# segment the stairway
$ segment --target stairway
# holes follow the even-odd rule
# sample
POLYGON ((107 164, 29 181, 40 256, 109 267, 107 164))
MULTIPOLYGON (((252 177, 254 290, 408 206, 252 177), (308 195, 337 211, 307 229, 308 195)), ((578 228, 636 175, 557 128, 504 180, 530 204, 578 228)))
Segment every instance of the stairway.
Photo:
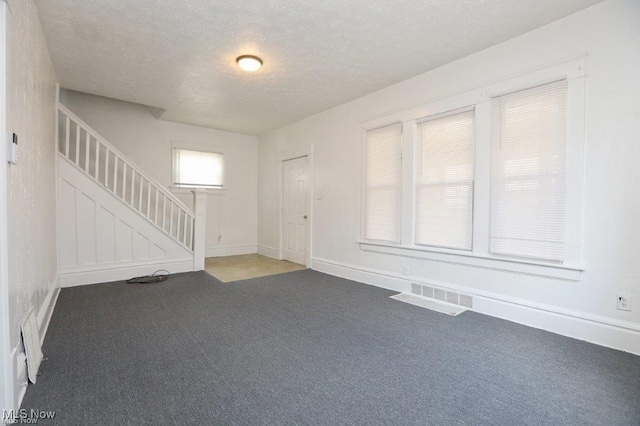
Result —
POLYGON ((59 260, 61 287, 121 280, 151 273, 159 269, 166 269, 173 273, 204 269, 204 239, 205 195, 194 191, 194 209, 189 208, 166 188, 154 180, 67 108, 60 103, 58 107, 57 174, 57 223, 59 260))

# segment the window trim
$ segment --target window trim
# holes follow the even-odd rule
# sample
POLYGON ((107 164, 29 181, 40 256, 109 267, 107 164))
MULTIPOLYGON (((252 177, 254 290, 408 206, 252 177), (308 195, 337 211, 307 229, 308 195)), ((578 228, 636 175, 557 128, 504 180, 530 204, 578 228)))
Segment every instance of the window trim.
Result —
MULTIPOLYGON (((562 265, 564 262, 567 250, 564 246, 566 238, 566 229, 564 230, 563 241, 563 255, 561 259, 547 259, 540 257, 520 255, 513 253, 500 253, 499 251, 491 252, 491 235, 493 223, 490 216, 489 235, 489 253, 493 256, 503 258, 514 258, 543 263, 562 265)), ((508 95, 552 84, 566 81, 567 85, 567 91, 565 100, 568 104, 568 79, 561 78, 554 81, 550 81, 542 84, 505 92, 492 96, 490 100, 491 106, 491 114, 490 118, 492 123, 498 113, 493 107, 494 100, 502 96, 508 95)), ((569 183, 566 173, 566 165, 569 153, 567 148, 568 126, 569 112, 568 105, 566 105, 565 130, 564 140, 565 152, 565 190, 564 219, 565 223, 562 225, 566 228, 567 224, 566 222, 569 218, 566 198, 566 194, 569 183)), ((521 181, 525 179, 551 179, 555 177, 547 174, 541 174, 539 175, 520 175, 512 177, 505 177, 504 182, 515 181, 521 181)), ((494 156, 493 137, 493 128, 492 126, 491 139, 491 155, 494 156)), ((493 188, 490 188, 490 206, 494 203, 494 199, 492 198, 493 188)), ((493 166, 493 156, 491 159, 490 170, 493 166)), ((493 176, 491 176, 490 187, 493 183, 493 176)))
POLYGON ((404 197, 405 184, 404 180, 404 133, 405 127, 404 123, 397 121, 392 121, 384 124, 368 128, 363 128, 361 134, 362 160, 361 165, 362 169, 361 202, 361 224, 360 235, 362 240, 368 241, 373 243, 388 244, 395 246, 401 246, 403 239, 403 205, 402 201, 404 197), (400 160, 401 174, 400 188, 401 196, 401 203, 399 207, 400 233, 398 241, 391 241, 366 238, 367 210, 367 193, 368 187, 367 182, 368 178, 367 171, 367 157, 368 151, 367 136, 367 132, 378 129, 391 126, 400 124, 400 148, 401 156, 400 160))
MULTIPOLYGON (((413 210, 411 243, 413 247, 425 247, 427 250, 432 248, 437 249, 451 250, 457 252, 468 253, 472 253, 474 249, 474 234, 475 192, 476 154, 476 128, 477 124, 476 111, 476 105, 470 105, 414 120, 415 131, 415 140, 412 154, 414 161, 412 191, 412 206, 413 210), (416 204, 418 187, 419 185, 417 176, 418 162, 419 133, 418 128, 422 123, 458 114, 466 113, 464 112, 473 112, 472 160, 473 166, 473 178, 468 182, 471 186, 471 246, 469 249, 418 243, 416 237, 416 204)), ((444 185, 450 185, 455 184, 453 181, 445 184, 422 184, 423 186, 444 185)), ((460 181, 456 183, 464 183, 466 181, 460 181)))
MULTIPOLYGON (((515 265, 525 271, 529 265, 540 265, 560 271, 582 271, 582 241, 584 185, 584 155, 586 80, 586 54, 580 54, 557 62, 482 83, 450 95, 436 98, 418 106, 361 122, 364 148, 366 141, 366 130, 398 122, 403 122, 402 145, 402 168, 403 184, 401 207, 401 242, 395 245, 361 238, 359 245, 361 250, 404 256, 426 258, 433 254, 459 257, 459 263, 471 265, 476 262, 468 260, 478 258, 515 265), (491 99, 501 94, 521 90, 559 80, 567 79, 566 184, 568 188, 565 203, 565 250, 563 263, 543 262, 489 253, 491 134, 491 99), (415 207, 416 157, 414 148, 417 142, 417 120, 471 106, 475 107, 474 185, 472 245, 472 252, 424 246, 414 245, 415 207)), ((366 205, 363 192, 362 201, 361 236, 364 236, 364 209, 366 205)), ((366 165, 366 153, 363 147, 363 178, 366 165)), ((367 182, 363 179, 363 189, 367 182)))
POLYGON ((173 193, 190 193, 195 190, 210 193, 219 193, 224 194, 229 188, 228 182, 227 165, 228 159, 224 147, 192 143, 176 142, 172 140, 171 147, 171 165, 170 188, 173 193), (181 185, 176 183, 176 167, 177 163, 176 154, 176 150, 186 150, 217 154, 222 155, 223 161, 222 186, 192 185, 181 185))

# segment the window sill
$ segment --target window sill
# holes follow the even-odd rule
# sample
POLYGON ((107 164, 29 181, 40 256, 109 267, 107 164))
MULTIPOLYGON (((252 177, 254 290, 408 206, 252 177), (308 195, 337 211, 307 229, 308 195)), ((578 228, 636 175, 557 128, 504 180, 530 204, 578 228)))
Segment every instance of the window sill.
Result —
POLYGON ((228 188, 201 188, 191 187, 171 186, 170 189, 173 194, 190 194, 194 192, 201 192, 207 194, 216 194, 223 195, 227 193, 228 188))
POLYGON ((581 282, 584 268, 580 266, 570 266, 558 264, 549 264, 519 259, 500 258, 488 255, 453 250, 419 247, 402 246, 368 241, 359 241, 360 249, 364 251, 433 261, 491 270, 549 278, 572 282, 581 282))

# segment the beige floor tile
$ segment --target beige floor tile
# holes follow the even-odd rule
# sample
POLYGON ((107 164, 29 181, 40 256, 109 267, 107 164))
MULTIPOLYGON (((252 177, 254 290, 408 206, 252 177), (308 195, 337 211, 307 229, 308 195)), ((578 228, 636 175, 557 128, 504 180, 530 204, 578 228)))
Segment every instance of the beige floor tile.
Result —
POLYGON ((288 261, 272 259, 258 254, 243 255, 209 258, 205 259, 205 270, 210 274, 224 283, 253 278, 301 270, 305 269, 305 267, 288 261))

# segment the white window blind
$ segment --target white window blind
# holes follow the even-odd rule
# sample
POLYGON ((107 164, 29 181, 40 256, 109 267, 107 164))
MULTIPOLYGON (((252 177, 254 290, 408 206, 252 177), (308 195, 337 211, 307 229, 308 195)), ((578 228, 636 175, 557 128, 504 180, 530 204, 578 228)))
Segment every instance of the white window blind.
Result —
POLYGON ((366 239, 394 242, 400 242, 401 222, 401 200, 402 184, 401 148, 402 124, 400 123, 366 131, 366 188, 365 235, 366 239))
POLYGON ((176 148, 174 151, 174 185, 186 187, 222 187, 224 183, 224 155, 220 153, 196 151, 176 148))
POLYGON ((491 204, 490 249, 492 253, 559 262, 563 260, 564 246, 565 210, 566 103, 567 81, 563 80, 493 98, 491 204))
POLYGON ((468 110, 436 118, 426 120, 418 123, 417 166, 415 205, 415 244, 457 249, 472 250, 473 185, 474 175, 474 110, 468 110))

